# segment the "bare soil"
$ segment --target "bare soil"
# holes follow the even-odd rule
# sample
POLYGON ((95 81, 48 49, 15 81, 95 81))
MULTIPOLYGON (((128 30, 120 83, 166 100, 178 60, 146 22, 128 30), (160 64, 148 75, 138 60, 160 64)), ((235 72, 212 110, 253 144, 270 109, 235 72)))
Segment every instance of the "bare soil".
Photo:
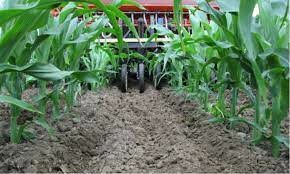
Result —
MULTIPOLYGON (((175 96, 167 87, 158 92, 148 84, 146 91, 141 94, 134 88, 130 88, 128 93, 121 93, 117 87, 111 86, 96 93, 88 92, 81 97, 79 106, 74 108, 72 112, 64 115, 60 121, 51 125, 55 130, 53 136, 48 136, 46 132, 38 127, 33 128, 37 131, 37 138, 18 144, 11 144, 4 141, 0 147, 0 173, 13 172, 58 172, 62 173, 75 172, 164 172, 174 173, 181 172, 248 172, 289 173, 289 153, 287 149, 282 149, 281 157, 277 159, 271 157, 270 145, 253 146, 250 142, 250 128, 246 125, 242 125, 231 131, 225 124, 214 124, 205 122, 211 117, 202 111, 196 102, 187 101, 181 96, 175 96)), ((7 130, 8 110, 6 106, 0 105, 1 112, 0 129, 7 130)))

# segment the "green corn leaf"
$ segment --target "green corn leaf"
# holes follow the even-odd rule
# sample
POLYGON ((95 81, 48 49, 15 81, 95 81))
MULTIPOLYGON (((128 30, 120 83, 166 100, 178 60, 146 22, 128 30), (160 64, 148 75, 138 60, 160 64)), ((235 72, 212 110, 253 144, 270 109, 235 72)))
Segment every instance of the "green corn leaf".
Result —
POLYGON ((229 118, 228 120, 233 123, 237 122, 241 122, 246 123, 250 125, 261 132, 264 132, 265 134, 265 129, 264 129, 259 125, 256 123, 248 120, 244 118, 238 117, 231 117, 233 118, 229 118))
POLYGON ((217 2, 221 11, 226 12, 238 12, 239 10, 240 0, 217 0, 217 2))
POLYGON ((249 58, 251 59, 255 59, 257 54, 254 46, 251 32, 252 26, 251 28, 252 20, 253 16, 252 18, 253 11, 257 2, 257 0, 240 0, 239 14, 238 18, 239 22, 239 28, 242 39, 247 49, 249 58))
POLYGON ((45 10, 40 12, 38 11, 33 11, 28 14, 22 16, 18 19, 16 21, 12 27, 7 31, 4 34, 0 39, 0 63, 5 63, 8 59, 20 40, 22 40, 25 35, 29 32, 38 28, 46 24, 47 20, 48 20, 49 10, 45 10))
POLYGON ((123 20, 130 30, 131 31, 132 31, 134 35, 138 40, 139 38, 139 36, 137 31, 135 27, 131 21, 128 17, 128 16, 124 14, 124 13, 114 6, 113 5, 109 5, 108 8, 109 9, 116 14, 114 15, 123 20))
POLYGON ((59 18, 61 23, 65 21, 67 17, 73 13, 75 10, 76 12, 77 6, 75 3, 70 2, 70 3, 65 6, 61 11, 59 15, 59 18))
POLYGON ((52 135, 53 131, 52 127, 48 124, 44 117, 38 117, 38 119, 33 122, 38 125, 39 125, 45 129, 46 129, 47 132, 51 135, 52 135))
POLYGON ((198 6, 202 11, 206 12, 206 13, 211 15, 211 19, 217 24, 221 27, 227 28, 227 20, 225 14, 220 11, 217 10, 212 8, 209 3, 208 4, 205 0, 201 0, 198 5, 200 6, 198 6))
POLYGON ((51 64, 35 63, 33 64, 29 64, 25 66, 21 67, 15 65, 5 64, 0 64, 0 73, 13 72, 20 72, 25 73, 34 77, 44 80, 51 80, 53 81, 62 79, 67 76, 71 74, 73 72, 61 71, 53 65, 51 64))
POLYGON ((22 14, 27 10, 25 9, 6 9, 4 10, 0 10, 0 15, 1 17, 0 22, 0 26, 1 26, 12 19, 22 14))
MULTIPOLYGON (((96 72, 104 72, 104 70, 82 71, 84 72, 76 71, 62 71, 53 65, 52 64, 36 63, 32 63, 34 64, 29 64, 25 66, 21 67, 14 65, 4 64, 0 64, 0 75, 1 73, 14 72, 19 72, 27 74, 39 79, 49 81, 55 81, 63 79, 66 77, 71 76, 76 79, 80 81, 85 81, 90 83, 94 82, 99 79, 96 75, 96 72)), ((111 71, 107 73, 113 73, 111 71)))
POLYGON ((287 0, 271 0, 270 3, 271 1, 271 6, 273 10, 273 13, 278 16, 280 17, 284 17, 286 12, 288 11, 288 9, 284 7, 288 7, 286 6, 289 5, 289 1, 287 0))
POLYGON ((202 69, 201 74, 205 71, 206 67, 210 65, 211 64, 216 64, 221 61, 223 61, 219 58, 217 57, 213 57, 209 59, 208 59, 204 65, 203 65, 202 69))
POLYGON ((115 31, 118 42, 119 51, 121 51, 123 48, 123 34, 122 30, 119 25, 115 15, 113 11, 107 9, 106 14, 107 15, 109 19, 111 24, 112 24, 113 28, 115 31))
POLYGON ((289 149, 290 148, 289 143, 289 138, 284 136, 274 136, 275 139, 281 143, 282 143, 289 149))
POLYGON ((44 114, 39 111, 32 105, 28 103, 23 101, 10 96, 6 96, 0 95, 0 102, 2 102, 14 105, 26 110, 27 110, 31 112, 35 112, 40 114, 44 114))
POLYGON ((17 139, 17 143, 20 143, 21 141, 21 139, 24 135, 24 133, 28 125, 29 124, 24 124, 19 126, 18 125, 18 129, 16 139, 17 139))
MULTIPOLYGON (((98 77, 96 72, 100 72, 101 71, 96 71, 95 69, 95 73, 93 69, 93 71, 76 72, 74 72, 71 74, 73 78, 74 78, 80 81, 91 83, 97 82, 98 81, 98 77)), ((103 72, 105 72, 104 70, 103 72)))
POLYGON ((37 63, 33 64, 24 70, 22 72, 37 78, 40 79, 45 80, 49 80, 54 81, 62 79, 72 74, 72 72, 68 71, 62 71, 58 69, 58 68, 51 64, 44 64, 37 63))
POLYGON ((239 88, 240 88, 247 94, 251 101, 251 103, 255 103, 256 99, 251 87, 246 84, 245 82, 242 82, 238 85, 240 85, 239 88))
POLYGON ((21 59, 17 59, 16 64, 19 65, 23 65, 28 62, 31 57, 32 53, 37 49, 37 47, 41 45, 41 43, 42 43, 49 38, 49 35, 41 35, 37 37, 33 44, 29 47, 28 47, 24 50, 23 51, 20 57, 21 57, 21 59), (25 59, 26 58, 28 59, 25 59))
POLYGON ((1 15, 0 22, 0 26, 1 26, 6 23, 13 19, 22 15, 26 15, 30 13, 31 11, 38 10, 50 9, 57 6, 62 3, 58 0, 42 0, 34 3, 20 4, 18 4, 16 0, 16 2, 11 1, 10 7, 4 7, 4 9, 0 9, 0 17, 1 15))
POLYGON ((207 123, 224 123, 226 119, 221 117, 216 117, 206 120, 207 123))
POLYGON ((123 5, 132 5, 137 7, 142 10, 146 10, 142 5, 134 0, 114 0, 112 3, 113 5, 119 8, 120 7, 123 5))
POLYGON ((277 18, 274 14, 273 16, 273 11, 270 1, 258 0, 259 10, 259 20, 261 24, 261 32, 266 40, 272 44, 273 45, 275 45, 278 37, 279 35, 279 29, 280 25, 276 22, 277 18))
POLYGON ((185 45, 183 40, 182 29, 182 25, 181 25, 183 22, 183 11, 182 0, 174 0, 174 10, 173 8, 174 16, 174 21, 177 27, 177 29, 181 45, 181 49, 185 55, 186 52, 185 45))

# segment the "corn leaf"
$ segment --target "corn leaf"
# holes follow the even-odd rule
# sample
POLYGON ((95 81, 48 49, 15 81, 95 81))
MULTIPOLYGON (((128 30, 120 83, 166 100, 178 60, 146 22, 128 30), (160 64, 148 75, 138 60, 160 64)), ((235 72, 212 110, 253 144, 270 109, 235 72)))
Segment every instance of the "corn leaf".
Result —
POLYGON ((255 7, 257 0, 249 0, 251 1, 245 0, 240 0, 239 14, 238 19, 239 17, 239 28, 242 38, 243 41, 247 49, 249 58, 251 59, 255 59, 257 53, 256 53, 252 38, 251 29, 253 28, 251 27, 252 21, 253 16, 252 18, 253 11, 255 7))
POLYGON ((27 110, 31 112, 35 112, 40 114, 44 114, 39 111, 32 105, 26 102, 15 98, 10 96, 6 96, 0 95, 0 102, 8 103, 19 107, 23 109, 27 110))
POLYGON ((281 143, 283 143, 286 147, 290 148, 289 143, 289 138, 284 136, 274 136, 275 139, 281 143))
POLYGON ((240 0, 217 0, 217 2, 221 11, 226 12, 238 12, 239 10, 240 0))
POLYGON ((49 81, 55 81, 63 79, 66 77, 71 76, 76 79, 80 81, 95 82, 97 79, 95 72, 97 72, 100 70, 86 71, 82 72, 76 71, 62 71, 58 69, 58 68, 51 64, 37 63, 33 63, 35 64, 29 64, 25 66, 21 67, 14 65, 4 64, 0 64, 0 73, 15 72, 21 72, 32 76, 39 79, 49 81))
POLYGON ((134 0, 114 0, 112 3, 112 5, 116 6, 118 8, 122 6, 123 5, 132 5, 137 7, 142 10, 146 10, 142 5, 134 0))

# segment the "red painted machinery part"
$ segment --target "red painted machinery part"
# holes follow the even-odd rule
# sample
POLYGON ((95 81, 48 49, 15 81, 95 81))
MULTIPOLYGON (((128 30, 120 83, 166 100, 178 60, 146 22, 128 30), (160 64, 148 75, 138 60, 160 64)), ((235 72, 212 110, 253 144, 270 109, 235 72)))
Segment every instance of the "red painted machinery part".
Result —
MULTIPOLYGON (((145 9, 149 12, 173 12, 173 0, 135 0, 145 7, 145 9)), ((120 9, 124 12, 137 12, 144 11, 132 5, 122 5, 120 9)), ((182 1, 183 5, 188 5, 197 6, 195 0, 184 0, 182 1)), ((214 2, 210 2, 210 4, 213 8, 218 9, 219 9, 218 5, 214 2)), ((51 12, 53 16, 57 16, 59 12, 58 13, 58 9, 55 9, 51 12)), ((101 0, 104 2, 102 3, 108 4, 112 2, 112 0, 101 0)), ((95 8, 95 5, 91 5, 93 4, 89 5, 90 8, 95 8)))
MULTIPOLYGON (((173 10, 174 3, 173 1, 175 0, 135 0, 145 7, 146 10, 147 8, 147 11, 154 12, 172 12, 173 10)), ((130 5, 123 5, 120 9, 125 12, 129 12, 142 11, 142 10, 134 6, 130 5)), ((197 2, 196 4, 195 0, 183 0, 182 3, 184 5, 188 5, 197 6, 197 2)), ((214 2, 210 2, 210 5, 214 8, 219 9, 218 5, 214 2)), ((112 2, 112 0, 103 0, 104 3, 107 4, 112 2)), ((94 7, 93 5, 90 7, 94 7)))

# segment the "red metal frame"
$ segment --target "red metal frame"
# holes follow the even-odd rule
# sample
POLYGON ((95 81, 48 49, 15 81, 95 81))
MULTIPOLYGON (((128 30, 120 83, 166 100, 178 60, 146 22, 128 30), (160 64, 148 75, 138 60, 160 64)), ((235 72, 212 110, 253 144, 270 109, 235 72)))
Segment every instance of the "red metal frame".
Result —
MULTIPOLYGON (((139 3, 148 11, 153 12, 172 12, 173 10, 174 4, 173 0, 135 0, 139 3)), ((120 9, 125 12, 129 12, 142 11, 144 11, 134 6, 130 5, 123 5, 120 9)), ((184 5, 188 5, 197 6, 195 0, 183 0, 182 3, 184 5)), ((219 9, 218 5, 214 2, 211 2, 210 5, 214 8, 219 9)), ((103 3, 108 4, 112 2, 112 0, 103 0, 103 3)), ((91 7, 96 7, 92 5, 91 7)))
MULTIPOLYGON (((145 11, 154 12, 173 12, 174 5, 173 4, 173 0, 135 0, 139 3, 147 10, 145 11)), ((124 5, 119 8, 124 12, 140 12, 145 10, 139 9, 139 8, 132 5, 124 5)), ((183 0, 182 3, 184 5, 188 5, 197 6, 195 0, 183 0)), ((210 2, 210 4, 213 8, 218 9, 219 9, 218 5, 214 2, 210 2)), ((51 11, 51 12, 53 16, 57 16, 58 15, 58 11, 59 10, 55 9, 51 11)), ((112 0, 103 0, 101 1, 105 4, 108 4, 112 2, 112 0)), ((92 4, 88 6, 91 8, 96 8, 96 6, 92 4)))
MULTIPOLYGON (((143 10, 136 7, 132 5, 124 5, 120 7, 120 10, 124 12, 128 15, 129 18, 130 14, 135 14, 133 18, 132 16, 132 20, 133 24, 137 27, 139 25, 138 22, 138 18, 143 18, 148 25, 150 22, 150 18, 149 13, 157 15, 159 18, 159 16, 164 18, 164 14, 168 19, 172 19, 173 17, 173 13, 174 7, 173 2, 175 0, 135 0, 139 3, 147 10, 143 10), (146 14, 146 17, 143 17, 142 14, 146 14)), ((184 21, 182 22, 184 27, 190 27, 191 25, 190 21, 189 20, 189 15, 185 12, 183 16, 184 21)), ((183 0, 182 3, 183 5, 187 5, 196 7, 197 5, 195 1, 196 0, 183 0)), ((52 16, 56 16, 59 14, 59 10, 62 10, 60 9, 55 9, 51 11, 52 16)), ((217 3, 211 1, 210 5, 214 8, 218 10, 219 10, 217 3)), ((109 4, 113 1, 111 0, 102 0, 104 4, 109 4)), ((96 6, 90 3, 89 8, 94 9, 96 8, 96 6)), ((82 8, 81 4, 79 7, 82 8)), ((87 24, 90 25, 90 22, 87 24)), ((184 11, 186 11, 185 8, 184 11)))

